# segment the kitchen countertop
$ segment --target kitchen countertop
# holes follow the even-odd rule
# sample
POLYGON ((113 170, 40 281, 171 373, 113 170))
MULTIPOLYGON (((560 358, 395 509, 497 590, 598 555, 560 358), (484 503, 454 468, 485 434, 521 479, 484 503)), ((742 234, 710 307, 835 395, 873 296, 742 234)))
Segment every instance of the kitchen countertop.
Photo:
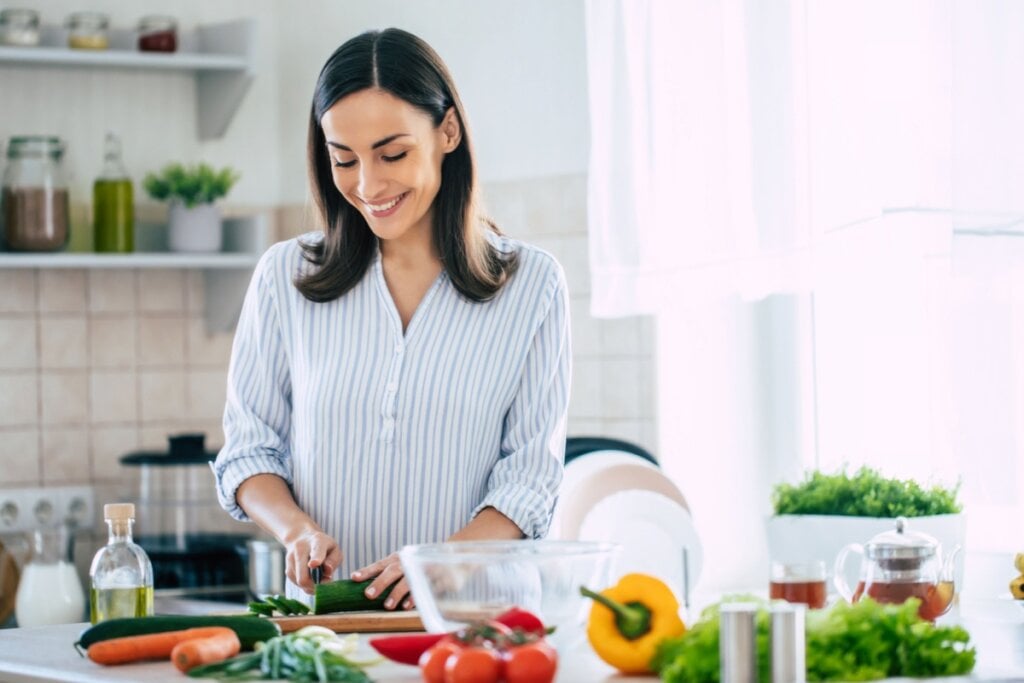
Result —
MULTIPOLYGON (((14 683, 48 681, 70 681, 88 683, 105 683, 122 681, 181 682, 185 679, 168 661, 112 667, 101 667, 79 656, 72 644, 87 624, 68 624, 57 626, 0 630, 0 681, 14 683)), ((970 632, 978 653, 978 662, 973 677, 960 679, 942 679, 948 683, 956 681, 1024 681, 1024 612, 1016 605, 993 601, 988 604, 972 605, 964 608, 962 621, 970 632)), ((652 681, 650 677, 617 677, 614 671, 597 659, 588 646, 583 645, 577 651, 561 654, 558 683, 583 683, 652 681)), ((381 683, 413 683, 421 680, 417 668, 386 662, 368 669, 371 678, 381 683)), ((361 649, 368 653, 373 653, 365 643, 367 636, 360 636, 361 649)))

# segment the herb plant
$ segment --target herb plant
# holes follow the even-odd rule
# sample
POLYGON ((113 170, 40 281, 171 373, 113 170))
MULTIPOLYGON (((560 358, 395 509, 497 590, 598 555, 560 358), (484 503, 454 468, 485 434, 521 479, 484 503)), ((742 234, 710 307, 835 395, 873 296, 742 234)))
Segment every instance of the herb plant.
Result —
MULTIPOLYGON (((806 630, 806 668, 808 681, 866 681, 894 677, 931 677, 965 675, 974 669, 976 652, 969 644, 969 633, 960 626, 937 626, 918 617, 918 599, 911 598, 901 605, 883 605, 866 598, 852 605, 840 603, 827 610, 815 610, 807 613, 806 630)), ((719 659, 719 604, 707 608, 690 630, 680 637, 663 641, 652 664, 662 680, 668 683, 716 683, 720 682, 719 659)), ((757 640, 760 680, 769 680, 769 620, 767 610, 762 603, 757 616, 757 640)))
POLYGON ((219 171, 204 163, 187 167, 177 163, 166 165, 159 173, 150 173, 145 176, 143 183, 145 189, 152 198, 160 201, 179 200, 188 208, 192 208, 200 204, 211 203, 227 194, 240 177, 238 173, 228 166, 219 171))
POLYGON ((952 489, 939 486, 924 488, 915 481, 886 478, 874 469, 863 467, 851 476, 846 473, 827 474, 817 471, 808 474, 803 482, 795 485, 783 483, 775 486, 772 496, 775 515, 796 515, 803 514, 876 517, 916 517, 960 512, 962 508, 957 499, 959 484, 952 489))

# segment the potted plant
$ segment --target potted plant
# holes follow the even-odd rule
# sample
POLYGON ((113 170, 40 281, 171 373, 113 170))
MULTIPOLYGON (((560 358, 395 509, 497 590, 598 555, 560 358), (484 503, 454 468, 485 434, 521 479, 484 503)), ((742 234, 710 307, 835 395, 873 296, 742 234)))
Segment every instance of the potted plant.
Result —
MULTIPOLYGON (((869 468, 864 467, 851 475, 844 471, 834 474, 815 471, 808 473, 802 482, 796 484, 780 483, 775 486, 772 496, 774 515, 767 520, 768 549, 772 560, 796 563, 824 560, 830 569, 841 548, 850 543, 864 544, 879 533, 894 530, 896 517, 905 517, 909 528, 935 537, 947 551, 964 544, 966 523, 958 497, 959 485, 951 488, 937 485, 927 488, 914 481, 888 478, 869 468)), ((962 577, 962 552, 958 561, 957 577, 962 577)), ((858 577, 847 577, 851 582, 858 577)))
POLYGON ((221 219, 219 209, 214 202, 226 195, 239 178, 239 173, 228 167, 217 170, 204 163, 192 166, 173 163, 164 167, 160 172, 147 174, 144 180, 144 188, 153 199, 169 202, 168 225, 168 243, 170 251, 187 252, 220 252, 222 242, 221 219))

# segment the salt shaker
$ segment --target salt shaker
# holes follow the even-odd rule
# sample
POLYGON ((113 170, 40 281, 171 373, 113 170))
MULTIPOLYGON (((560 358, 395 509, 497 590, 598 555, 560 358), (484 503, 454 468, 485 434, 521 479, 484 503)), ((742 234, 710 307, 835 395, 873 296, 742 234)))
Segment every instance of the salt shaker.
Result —
POLYGON ((770 607, 770 631, 772 683, 806 683, 805 647, 805 605, 785 602, 775 602, 770 607))
POLYGON ((721 683, 758 683, 757 643, 757 630, 756 626, 757 608, 755 603, 726 603, 720 607, 720 663, 721 683))

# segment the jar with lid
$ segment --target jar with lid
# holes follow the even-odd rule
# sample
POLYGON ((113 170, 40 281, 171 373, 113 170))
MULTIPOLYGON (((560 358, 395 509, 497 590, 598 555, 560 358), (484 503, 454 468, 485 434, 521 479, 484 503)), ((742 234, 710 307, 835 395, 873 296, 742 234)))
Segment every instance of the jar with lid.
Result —
POLYGON ((68 43, 69 47, 77 49, 106 50, 109 46, 108 30, 109 26, 109 18, 106 14, 98 12, 78 12, 70 15, 67 21, 69 32, 68 43))
POLYGON ((62 162, 65 146, 60 138, 45 136, 11 137, 8 144, 8 164, 4 172, 0 202, 2 206, 2 229, 3 241, 7 249, 18 251, 54 251, 66 246, 69 234, 69 193, 62 162))
POLYGON ((143 17, 140 21, 138 29, 138 47, 140 51, 172 53, 177 50, 177 21, 172 17, 161 15, 151 15, 143 17))
POLYGON ((8 46, 18 46, 25 47, 38 45, 40 41, 40 17, 38 12, 32 9, 11 8, 0 11, 0 44, 8 46))

